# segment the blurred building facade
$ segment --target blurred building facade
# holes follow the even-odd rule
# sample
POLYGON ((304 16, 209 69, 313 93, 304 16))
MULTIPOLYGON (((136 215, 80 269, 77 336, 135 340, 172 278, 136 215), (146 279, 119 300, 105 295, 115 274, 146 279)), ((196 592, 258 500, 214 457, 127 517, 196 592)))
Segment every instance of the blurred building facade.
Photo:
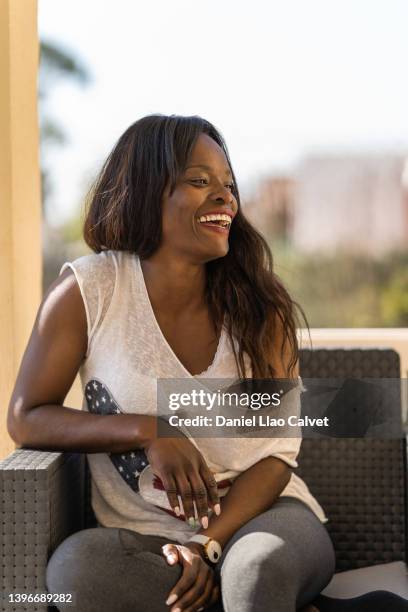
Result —
POLYGON ((258 228, 268 240, 273 240, 278 239, 285 243, 292 242, 294 223, 295 197, 295 181, 293 177, 281 175, 265 177, 260 180, 251 198, 247 199, 245 203, 245 213, 248 219, 258 228))
POLYGON ((314 251, 323 250, 327 252, 343 249, 375 255, 396 249, 406 248, 408 244, 408 207, 407 196, 403 181, 405 159, 401 156, 346 156, 348 157, 312 158, 305 159, 296 172, 296 196, 294 200, 293 242, 295 247, 303 251, 314 251))
POLYGON ((373 156, 367 155, 349 156, 306 157, 298 166, 292 177, 272 176, 261 180, 256 192, 248 202, 245 211, 250 220, 254 222, 268 239, 280 238, 298 251, 331 253, 341 250, 372 255, 380 255, 393 250, 406 249, 408 245, 408 160, 401 155, 373 156))

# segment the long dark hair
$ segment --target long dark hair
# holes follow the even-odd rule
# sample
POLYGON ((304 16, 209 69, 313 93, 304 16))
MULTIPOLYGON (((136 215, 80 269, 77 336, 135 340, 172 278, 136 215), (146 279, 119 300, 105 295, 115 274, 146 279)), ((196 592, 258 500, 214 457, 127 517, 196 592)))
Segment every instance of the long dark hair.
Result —
POLYGON ((160 245, 162 236, 162 216, 161 203, 164 190, 169 181, 171 194, 186 165, 198 136, 202 133, 209 135, 223 150, 231 170, 238 209, 229 233, 229 251, 227 256, 206 263, 206 296, 209 309, 216 328, 220 330, 224 315, 240 378, 247 379, 244 352, 250 357, 253 378, 269 378, 274 376, 275 370, 271 357, 279 337, 281 357, 289 346, 289 376, 293 371, 298 358, 298 348, 296 334, 297 310, 304 316, 299 306, 294 302, 273 270, 273 258, 268 245, 263 237, 248 221, 243 214, 236 180, 223 137, 213 125, 201 117, 154 114, 139 119, 124 132, 110 154, 88 196, 88 207, 84 227, 84 238, 89 247, 97 253, 107 249, 129 251, 137 254, 142 260, 150 257, 160 245), (233 341, 234 335, 238 342, 238 354, 233 341))

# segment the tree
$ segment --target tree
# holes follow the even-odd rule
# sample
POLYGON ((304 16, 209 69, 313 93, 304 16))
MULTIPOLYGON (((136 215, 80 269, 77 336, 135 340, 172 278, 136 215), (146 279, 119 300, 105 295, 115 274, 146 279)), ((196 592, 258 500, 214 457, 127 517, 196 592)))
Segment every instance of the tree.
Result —
POLYGON ((87 85, 90 80, 90 73, 83 63, 70 52, 48 41, 41 41, 40 51, 39 98, 40 120, 41 172, 42 194, 43 226, 43 291, 45 291, 58 274, 61 265, 66 259, 70 259, 67 245, 61 230, 50 227, 47 221, 46 203, 52 191, 52 169, 48 161, 49 157, 48 153, 52 147, 62 147, 67 141, 67 136, 64 130, 51 115, 46 103, 50 93, 61 80, 69 80, 82 87, 87 85))
POLYGON ((40 46, 39 102, 40 112, 40 129, 41 157, 42 161, 41 166, 43 214, 44 213, 46 200, 51 192, 51 173, 46 164, 46 151, 53 146, 63 146, 67 139, 66 133, 50 114, 46 106, 47 97, 57 83, 63 79, 67 79, 81 86, 86 86, 90 80, 90 75, 84 64, 69 52, 49 42, 41 41, 40 46))

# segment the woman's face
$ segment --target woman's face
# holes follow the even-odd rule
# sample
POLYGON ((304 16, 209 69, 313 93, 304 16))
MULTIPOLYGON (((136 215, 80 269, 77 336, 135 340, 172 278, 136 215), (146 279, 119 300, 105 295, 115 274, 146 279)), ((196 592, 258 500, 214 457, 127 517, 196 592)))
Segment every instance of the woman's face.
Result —
POLYGON ((167 252, 173 252, 196 263, 202 263, 225 256, 229 249, 228 239, 230 226, 239 206, 232 192, 232 175, 225 154, 216 142, 208 134, 201 133, 197 140, 185 170, 179 178, 173 194, 169 196, 169 186, 165 188, 162 204, 163 241, 161 247, 167 252), (217 215, 217 219, 208 220, 207 215, 217 215))

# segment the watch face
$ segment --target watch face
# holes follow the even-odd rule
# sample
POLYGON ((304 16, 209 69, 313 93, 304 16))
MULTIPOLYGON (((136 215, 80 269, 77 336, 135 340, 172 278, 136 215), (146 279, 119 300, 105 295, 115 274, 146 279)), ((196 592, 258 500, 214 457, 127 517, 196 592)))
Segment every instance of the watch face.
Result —
POLYGON ((220 544, 214 540, 211 540, 208 544, 206 548, 207 548, 207 553, 209 560, 213 563, 217 563, 220 559, 222 552, 222 550, 220 544))

